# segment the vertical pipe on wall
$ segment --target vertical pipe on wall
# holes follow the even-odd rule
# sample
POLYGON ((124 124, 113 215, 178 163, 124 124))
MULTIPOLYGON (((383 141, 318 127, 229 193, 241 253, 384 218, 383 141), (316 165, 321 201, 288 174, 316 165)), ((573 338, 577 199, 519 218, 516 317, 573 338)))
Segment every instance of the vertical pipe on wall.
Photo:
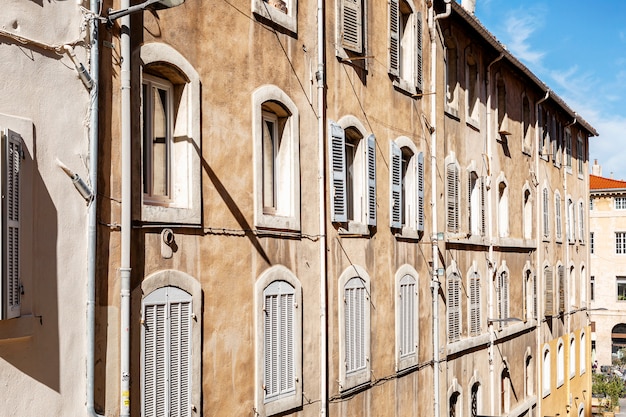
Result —
MULTIPOLYGON (((437 207, 437 135, 437 94, 431 94, 431 124, 432 128, 431 139, 431 191, 432 243, 432 268, 431 272, 432 310, 433 368, 433 417, 440 417, 440 379, 439 332, 439 292, 441 284, 438 277, 439 261, 437 207)), ((428 19, 431 47, 431 92, 436 92, 437 84, 437 61, 436 24, 437 20, 448 17, 451 12, 450 0, 445 0, 446 8, 444 13, 435 14, 434 3, 430 2, 428 13, 428 19)))
MULTIPOLYGON (((492 281, 495 273, 495 262, 493 258, 493 251, 494 247, 493 242, 494 237, 493 232, 493 219, 492 196, 491 186, 492 176, 492 153, 493 125, 491 73, 491 67, 503 58, 505 54, 501 53, 498 57, 491 62, 487 67, 486 74, 486 88, 487 92, 486 105, 486 123, 487 127, 486 140, 486 154, 488 170, 487 173, 487 184, 490 184, 487 188, 487 209, 488 239, 489 243, 488 254, 488 273, 487 273, 489 285, 488 298, 488 317, 495 317, 494 304, 494 297, 492 281)), ((493 329, 493 322, 488 322, 490 338, 490 342, 488 351, 489 359, 489 365, 490 385, 491 389, 490 396, 490 411, 491 415, 495 415, 495 395, 496 386, 494 367, 494 351, 495 333, 493 329)))
POLYGON ((90 0, 90 11, 93 15, 90 19, 90 76, 92 80, 92 86, 90 94, 89 169, 92 197, 89 203, 88 222, 88 271, 86 313, 86 339, 87 344, 86 353, 86 407, 89 415, 95 417, 99 416, 95 411, 94 391, 95 357, 95 296, 97 236, 96 229, 97 224, 98 180, 98 166, 99 94, 99 35, 98 28, 99 22, 96 17, 100 10, 100 0, 90 0))
POLYGON ((324 9, 324 0, 318 0, 317 4, 318 68, 316 75, 318 100, 318 172, 319 202, 319 232, 320 240, 319 245, 320 267, 320 307, 320 399, 321 397, 319 415, 323 417, 327 415, 328 400, 327 373, 328 366, 327 343, 327 302, 326 287, 327 283, 326 248, 325 180, 325 153, 324 149, 325 139, 325 125, 326 121, 325 114, 325 55, 324 38, 325 32, 324 9))
MULTIPOLYGON (((131 275, 130 254, 131 230, 131 112, 130 35, 130 16, 126 15, 120 19, 121 79, 121 145, 122 162, 121 177, 122 181, 121 226, 121 254, 120 277, 120 417, 130 416, 130 279, 131 275)), ((130 5, 130 0, 121 0, 121 10, 127 9, 130 5)))

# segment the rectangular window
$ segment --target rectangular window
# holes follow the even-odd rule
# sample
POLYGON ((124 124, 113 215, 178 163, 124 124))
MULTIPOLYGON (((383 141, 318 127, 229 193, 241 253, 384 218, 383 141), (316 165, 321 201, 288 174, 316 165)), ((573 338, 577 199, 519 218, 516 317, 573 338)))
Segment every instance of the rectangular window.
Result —
POLYGON ((621 276, 616 277, 617 296, 617 300, 620 301, 626 301, 626 277, 622 276, 621 276))
POLYGON ((594 254, 594 232, 590 232, 590 253, 593 254, 594 254))
POLYGON ((617 210, 626 210, 626 197, 614 197, 614 209, 617 210))
POLYGON ((565 137, 566 159, 566 167, 571 173, 572 163, 572 140, 571 133, 568 129, 565 132, 565 137))
POLYGON ((144 74, 142 87, 143 123, 143 183, 144 201, 167 202, 171 199, 171 166, 173 121, 172 94, 172 85, 168 81, 144 74))
POLYGON ((389 4, 389 27, 390 31, 389 46, 389 73, 394 80, 394 85, 400 89, 414 94, 422 89, 422 29, 421 14, 413 9, 412 3, 402 0, 391 0, 389 4))
POLYGON ((589 208, 590 210, 594 210, 594 202, 593 198, 590 198, 589 203, 589 208))
POLYGON ((591 276, 590 279, 590 300, 593 301, 595 300, 595 276, 591 276))
POLYGON ((615 253, 618 254, 626 254, 626 232, 615 232, 615 253))
POLYGON ((584 173, 583 170, 584 164, 583 145, 583 141, 582 136, 579 135, 577 138, 577 150, 578 172, 578 176, 582 178, 584 173))
POLYGON ((265 214, 276 214, 277 183, 276 178, 277 161, 279 145, 278 130, 278 119, 275 114, 268 112, 263 112, 262 141, 263 156, 262 159, 262 169, 263 177, 262 181, 263 187, 263 209, 265 214))
POLYGON ((417 334, 417 308, 418 302, 417 281, 413 276, 406 274, 400 280, 398 284, 399 290, 399 295, 397 313, 397 340, 398 356, 399 360, 398 369, 404 369, 417 363, 417 347, 418 341, 417 334))

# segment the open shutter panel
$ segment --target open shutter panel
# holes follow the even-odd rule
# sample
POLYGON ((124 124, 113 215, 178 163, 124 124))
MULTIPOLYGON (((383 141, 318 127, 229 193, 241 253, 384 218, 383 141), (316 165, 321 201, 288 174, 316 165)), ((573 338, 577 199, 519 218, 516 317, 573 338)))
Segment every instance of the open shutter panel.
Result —
POLYGON ((559 295, 559 312, 561 313, 565 311, 565 269, 563 265, 558 266, 558 283, 559 289, 558 287, 559 295))
POLYGON ((480 280, 478 274, 473 274, 470 280, 470 331, 472 336, 480 335, 481 331, 480 308, 480 280))
POLYGON ((403 358, 414 354, 416 350, 417 341, 415 329, 416 325, 415 320, 416 312, 416 298, 415 279, 409 275, 405 275, 400 282, 400 319, 400 357, 403 358))
POLYGON ((549 236, 549 199, 548 190, 544 188, 543 193, 543 234, 545 237, 549 236))
POLYGON ((191 306, 190 302, 175 302, 170 304, 169 308, 170 314, 169 318, 170 336, 170 381, 169 385, 170 395, 170 417, 189 417, 191 409, 190 375, 191 367, 191 306))
POLYGON ((366 157, 367 161, 367 197, 366 195, 367 206, 366 210, 367 222, 368 226, 376 226, 376 144, 374 135, 369 135, 367 139, 367 153, 366 157))
POLYGON ((416 177, 417 181, 417 230, 423 232, 424 230, 425 215, 424 214, 424 156, 421 151, 417 156, 417 173, 416 177))
POLYGON ((478 187, 479 185, 478 180, 476 180, 476 183, 473 183, 473 172, 469 172, 467 179, 467 210, 468 218, 467 227, 469 234, 472 234, 473 223, 472 215, 477 213, 473 213, 472 199, 472 195, 474 191, 474 187, 478 187))
POLYGON ((159 304, 146 305, 144 308, 144 350, 143 379, 143 416, 148 417, 154 417, 166 415, 167 411, 167 390, 166 386, 167 380, 166 353, 166 331, 165 327, 166 317, 165 311, 166 307, 165 303, 159 304))
POLYGON ((331 206, 331 221, 336 222, 347 222, 346 172, 345 147, 345 131, 338 125, 332 122, 330 123, 329 152, 329 157, 331 173, 330 179, 331 183, 330 186, 331 194, 330 198, 331 206))
POLYGON ((460 336, 460 322, 459 324, 460 316, 459 304, 460 290, 458 275, 454 274, 449 277, 448 282, 448 338, 449 342, 453 342, 458 340, 460 336))
POLYGON ((399 77, 399 68, 400 54, 399 50, 400 46, 399 33, 400 18, 399 7, 399 0, 390 0, 389 7, 389 15, 390 21, 389 25, 390 29, 389 50, 389 73, 394 76, 399 77))
POLYGON ((346 337, 345 344, 346 366, 346 372, 350 373, 365 369, 366 365, 365 344, 365 325, 366 303, 365 288, 360 279, 361 278, 353 278, 345 285, 345 333, 346 337))
POLYGON ((400 148, 393 142, 390 142, 391 164, 391 199, 390 204, 391 208, 390 227, 399 229, 402 228, 402 211, 403 207, 402 194, 402 156, 400 148))
POLYGON ((480 212, 481 219, 480 217, 481 236, 486 236, 486 182, 485 177, 480 177, 480 212))
POLYGON ((341 41, 344 48, 357 53, 363 53, 363 21, 362 0, 341 0, 342 4, 341 41))
POLYGON ((19 263, 20 229, 20 174, 22 138, 18 133, 7 129, 5 136, 3 160, 3 217, 4 225, 2 245, 4 250, 3 267, 2 272, 6 286, 4 292, 6 293, 4 318, 12 318, 20 316, 21 296, 19 263))
POLYGON ((415 17, 416 19, 416 38, 417 42, 416 61, 416 87, 418 91, 423 91, 423 34, 422 27, 423 25, 421 12, 417 12, 415 17))
POLYGON ((554 291, 553 272, 551 268, 547 268, 544 270, 545 276, 545 316, 554 316, 554 291))
POLYGON ((459 217, 458 208, 458 169, 455 164, 452 163, 447 165, 446 169, 447 193, 447 218, 448 230, 451 232, 458 232, 458 215, 459 217))

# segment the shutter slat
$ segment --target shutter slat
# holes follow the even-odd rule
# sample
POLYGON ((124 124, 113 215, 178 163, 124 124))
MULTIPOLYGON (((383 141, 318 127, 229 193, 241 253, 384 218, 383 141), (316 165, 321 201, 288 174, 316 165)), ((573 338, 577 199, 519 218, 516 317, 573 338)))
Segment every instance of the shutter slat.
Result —
POLYGON ((422 35, 423 29, 422 15, 421 12, 417 12, 416 15, 417 48, 416 61, 416 87, 418 91, 423 91, 423 33, 422 35))
POLYGON ((399 0, 390 0, 389 7, 389 16, 390 20, 389 25, 390 29, 389 48, 389 73, 397 77, 399 76, 400 56, 400 36, 399 32, 400 24, 400 19, 399 0))
POLYGON ((545 316, 552 316, 554 313, 554 307, 553 309, 554 301, 554 292, 553 273, 551 268, 545 268, 544 272, 545 278, 545 316))
POLYGON ((342 4, 341 41, 344 48, 357 53, 363 53, 363 27, 362 4, 362 0, 341 0, 342 4))
POLYGON ((417 187, 418 199, 417 206, 418 210, 417 217, 417 230, 424 232, 424 223, 425 219, 424 212, 424 155, 421 151, 417 156, 417 187))
POLYGON ((6 233, 3 238, 2 244, 5 249, 6 257, 3 274, 6 278, 6 292, 0 306, 4 305, 4 311, 0 310, 0 318, 12 318, 19 317, 21 313, 21 295, 19 262, 20 254, 19 250, 20 240, 20 187, 21 165, 21 154, 22 138, 17 132, 7 129, 5 135, 3 162, 3 171, 5 186, 3 198, 3 218, 6 225, 6 233))

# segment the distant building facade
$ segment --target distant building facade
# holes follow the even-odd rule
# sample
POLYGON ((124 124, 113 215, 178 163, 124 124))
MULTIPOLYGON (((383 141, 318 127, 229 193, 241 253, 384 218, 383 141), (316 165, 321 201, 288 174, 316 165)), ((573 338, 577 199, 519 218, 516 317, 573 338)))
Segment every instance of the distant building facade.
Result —
POLYGON ((590 284, 592 335, 592 356, 599 366, 605 365, 620 364, 624 354, 619 350, 626 347, 626 254, 624 238, 626 234, 626 181, 603 177, 600 165, 595 162, 590 179, 590 249, 591 253, 590 284))

